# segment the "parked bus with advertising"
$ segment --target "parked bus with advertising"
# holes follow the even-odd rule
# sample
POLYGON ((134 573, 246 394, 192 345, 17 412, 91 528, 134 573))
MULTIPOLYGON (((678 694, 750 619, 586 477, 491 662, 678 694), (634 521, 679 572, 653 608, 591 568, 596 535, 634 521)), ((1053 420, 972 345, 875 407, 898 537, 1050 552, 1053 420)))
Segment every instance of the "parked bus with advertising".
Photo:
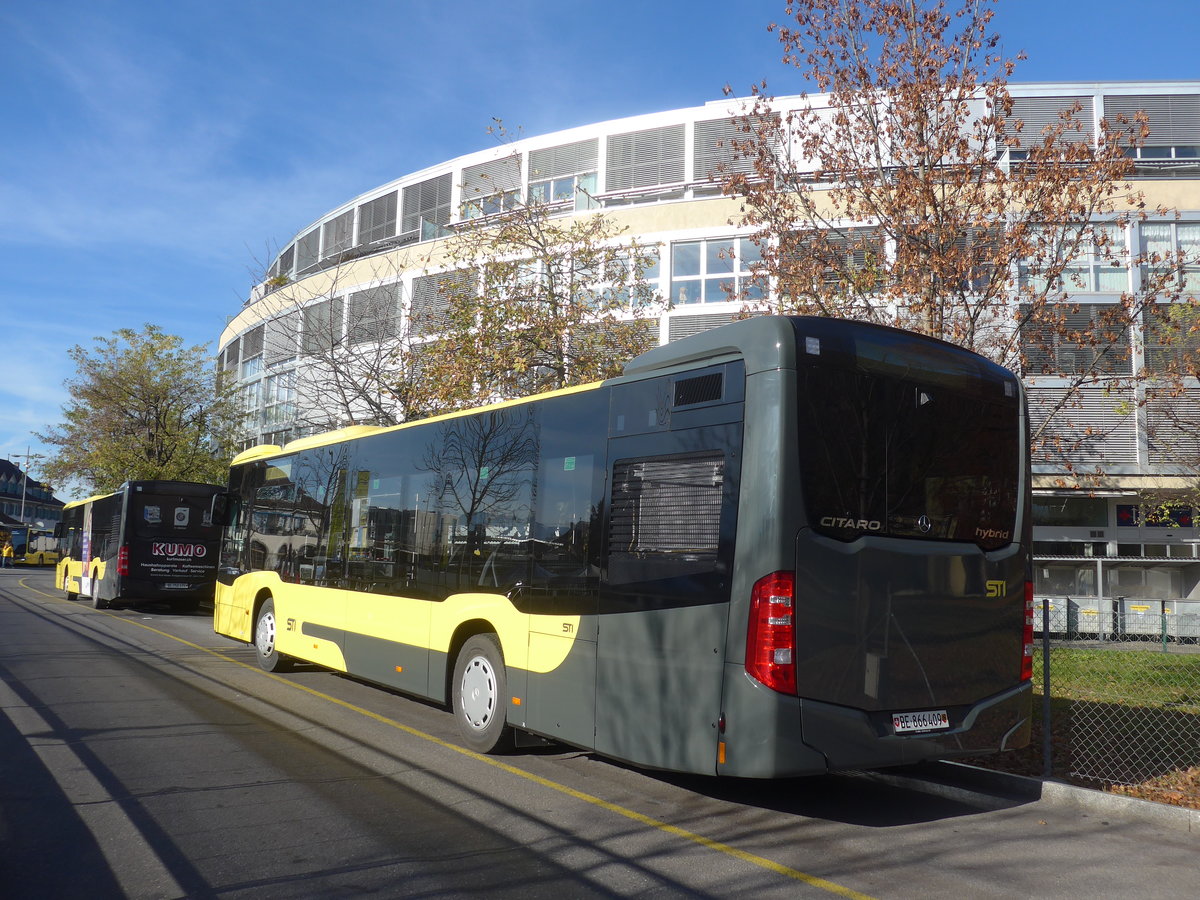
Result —
POLYGON ((39 566, 54 565, 59 559, 58 541, 52 528, 33 525, 0 525, 0 544, 7 540, 12 542, 14 554, 12 562, 16 565, 39 566))
POLYGON ((260 665, 273 672, 301 659, 446 705, 453 711, 466 746, 487 753, 552 739, 649 768, 768 778, 891 765, 1021 747, 1029 739, 1032 660, 1028 427, 1022 385, 1012 373, 954 345, 889 328, 829 319, 757 316, 653 349, 604 382, 386 428, 363 426, 246 451, 234 459, 220 517, 226 522, 215 602, 215 631, 254 645, 260 665))
POLYGON ((167 601, 179 611, 195 610, 202 600, 213 600, 221 527, 213 522, 212 500, 222 489, 214 485, 177 481, 149 480, 125 482, 116 492, 66 504, 58 529, 62 556, 56 568, 56 584, 71 600, 82 594, 97 608, 148 601, 167 601))

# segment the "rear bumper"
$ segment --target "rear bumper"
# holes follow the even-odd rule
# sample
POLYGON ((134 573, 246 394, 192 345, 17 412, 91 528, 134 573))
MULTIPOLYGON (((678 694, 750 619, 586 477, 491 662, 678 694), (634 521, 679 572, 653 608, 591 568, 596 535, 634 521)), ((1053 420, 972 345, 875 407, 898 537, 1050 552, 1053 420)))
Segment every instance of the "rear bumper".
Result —
POLYGON ((198 583, 190 581, 169 582, 172 584, 187 585, 179 587, 167 587, 160 583, 126 577, 122 579, 120 589, 122 598, 132 598, 152 600, 213 600, 215 585, 213 581, 198 583))
POLYGON ((836 770, 884 768, 930 760, 982 754, 1025 746, 1030 737, 1032 686, 1027 682, 972 704, 949 709, 953 727, 946 732, 895 735, 889 713, 877 713, 775 693, 749 677, 741 666, 727 666, 726 681, 727 728, 722 738, 726 751, 724 763, 717 764, 717 774, 740 777, 771 778, 820 774, 836 770))
POLYGON ((942 732, 914 734, 894 734, 890 713, 874 713, 808 700, 800 700, 805 743, 823 754, 830 770, 875 768, 916 763, 924 760, 983 754, 1026 746, 1030 738, 1032 686, 1026 683, 970 705, 950 709, 951 729, 942 732))

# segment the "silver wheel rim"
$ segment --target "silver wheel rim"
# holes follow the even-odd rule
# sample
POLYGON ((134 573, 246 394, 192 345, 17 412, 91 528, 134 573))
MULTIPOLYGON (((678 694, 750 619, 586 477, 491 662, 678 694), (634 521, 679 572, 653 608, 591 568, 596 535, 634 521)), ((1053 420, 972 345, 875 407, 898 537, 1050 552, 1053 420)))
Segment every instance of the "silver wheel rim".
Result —
POLYGON ((461 710, 469 725, 475 730, 484 730, 490 723, 495 713, 497 697, 497 689, 495 673, 487 659, 482 656, 475 656, 469 660, 464 670, 460 687, 461 710))
POLYGON ((256 633, 256 645, 259 653, 265 657, 270 656, 274 649, 276 627, 273 612, 269 612, 259 617, 256 633))

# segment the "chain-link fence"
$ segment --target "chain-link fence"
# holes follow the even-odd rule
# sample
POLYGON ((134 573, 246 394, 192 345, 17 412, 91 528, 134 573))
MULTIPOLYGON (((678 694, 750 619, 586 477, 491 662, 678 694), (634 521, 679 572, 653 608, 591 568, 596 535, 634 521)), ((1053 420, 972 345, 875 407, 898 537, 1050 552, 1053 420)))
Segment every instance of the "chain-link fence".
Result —
POLYGON ((1043 717, 1044 708, 1035 708, 1035 718, 1042 719, 1041 747, 1044 770, 1082 783, 1190 806, 1200 806, 1200 602, 1094 597, 1035 600, 1035 629, 1041 645, 1034 685, 1040 702, 1049 696, 1049 717, 1043 717))

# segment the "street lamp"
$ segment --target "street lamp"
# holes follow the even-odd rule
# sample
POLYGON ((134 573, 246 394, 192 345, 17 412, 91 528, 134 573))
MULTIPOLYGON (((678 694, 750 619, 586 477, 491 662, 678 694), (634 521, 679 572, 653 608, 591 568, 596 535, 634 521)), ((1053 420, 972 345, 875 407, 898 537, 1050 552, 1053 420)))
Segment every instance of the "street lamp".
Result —
MULTIPOLYGON (((26 495, 29 476, 28 472, 33 459, 41 459, 41 454, 31 454, 29 445, 27 445, 27 450, 24 456, 25 466, 22 470, 23 477, 19 518, 20 522, 25 522, 25 517, 26 495)), ((14 457, 21 460, 21 456, 17 455, 14 457)))

